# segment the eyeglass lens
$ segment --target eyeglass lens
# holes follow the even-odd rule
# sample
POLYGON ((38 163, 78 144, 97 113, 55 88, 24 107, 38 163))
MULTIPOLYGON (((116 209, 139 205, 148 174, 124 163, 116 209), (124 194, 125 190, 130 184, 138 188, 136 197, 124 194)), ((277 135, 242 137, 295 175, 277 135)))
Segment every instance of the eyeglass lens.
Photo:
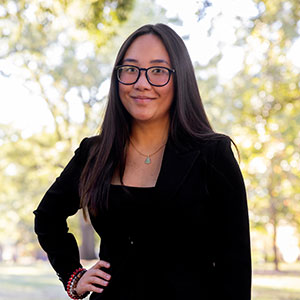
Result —
MULTIPOLYGON (((150 84, 159 85, 165 85, 169 80, 170 75, 168 69, 163 67, 152 67, 148 69, 147 70, 146 76, 150 84)), ((118 77, 121 82, 127 84, 132 84, 136 82, 138 78, 140 72, 139 68, 132 66, 123 66, 118 69, 118 77)))

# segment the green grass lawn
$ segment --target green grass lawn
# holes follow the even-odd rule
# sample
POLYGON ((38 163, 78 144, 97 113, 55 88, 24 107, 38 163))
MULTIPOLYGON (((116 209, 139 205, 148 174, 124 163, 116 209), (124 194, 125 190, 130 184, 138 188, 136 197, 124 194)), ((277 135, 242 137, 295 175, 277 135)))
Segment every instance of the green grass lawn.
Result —
POLYGON ((253 299, 258 300, 300 300, 300 263, 295 264, 280 264, 280 271, 273 271, 273 265, 269 264, 259 265, 254 266, 253 285, 253 299))
MULTIPOLYGON (((65 300, 70 299, 66 294, 62 285, 47 262, 38 262, 33 265, 25 265, 0 264, 0 300, 36 300, 65 300)), ((254 267, 253 284, 253 300, 300 300, 300 263, 291 265, 285 264, 281 265, 281 272, 272 271, 272 265, 258 265, 254 267)))
POLYGON ((48 263, 39 262, 32 265, 28 266, 5 264, 0 264, 0 300, 9 300, 11 299, 16 300, 22 299, 25 300, 65 300, 70 299, 66 294, 61 283, 57 278, 54 271, 49 267, 48 263))

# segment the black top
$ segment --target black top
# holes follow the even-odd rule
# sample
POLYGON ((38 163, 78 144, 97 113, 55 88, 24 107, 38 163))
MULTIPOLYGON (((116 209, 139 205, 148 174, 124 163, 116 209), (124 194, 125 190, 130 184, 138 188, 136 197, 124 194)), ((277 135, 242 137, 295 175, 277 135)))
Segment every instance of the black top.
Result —
POLYGON ((145 269, 139 260, 149 259, 150 264, 151 258, 144 257, 148 248, 155 242, 149 232, 152 223, 155 218, 155 209, 157 206, 155 194, 155 188, 133 187, 127 187, 119 185, 111 185, 109 195, 109 207, 107 211, 101 213, 98 219, 91 218, 92 224, 96 231, 101 237, 100 258, 111 263, 111 267, 106 271, 112 275, 109 285, 104 288, 103 294, 94 294, 90 299, 121 300, 135 300, 148 299, 149 291, 153 286, 153 281, 151 269, 145 269), (124 242, 127 246, 125 252, 123 245, 118 247, 118 243, 123 244, 124 242))
MULTIPOLYGON (((224 137, 217 140, 195 140, 185 147, 179 148, 169 141, 166 146, 161 167, 155 188, 127 188, 111 186, 110 206, 107 211, 101 211, 97 217, 91 217, 92 224, 101 237, 100 258, 109 262, 111 266, 108 270, 112 276, 109 284, 102 294, 92 294, 90 299, 105 300, 125 299, 154 300, 166 299, 183 300, 251 300, 251 260, 249 226, 246 193, 242 175, 232 152, 229 138, 224 137)), ((78 246, 74 237, 68 230, 66 219, 77 212, 80 206, 80 199, 78 189, 79 179, 92 146, 99 142, 100 136, 84 139, 72 159, 44 196, 35 213, 35 228, 40 244, 47 253, 51 264, 65 285, 71 273, 80 266, 78 246)))

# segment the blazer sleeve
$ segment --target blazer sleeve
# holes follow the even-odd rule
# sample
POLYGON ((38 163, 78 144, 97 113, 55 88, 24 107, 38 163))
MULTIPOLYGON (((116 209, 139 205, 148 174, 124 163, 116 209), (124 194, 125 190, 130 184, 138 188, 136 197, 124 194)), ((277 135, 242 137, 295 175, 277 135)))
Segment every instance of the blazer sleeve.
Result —
POLYGON ((80 201, 78 188, 79 184, 79 179, 87 158, 86 144, 88 139, 84 139, 81 143, 79 148, 75 152, 75 154, 60 175, 45 194, 37 208, 34 212, 35 216, 35 221, 34 228, 41 246, 48 255, 49 261, 66 288, 68 279, 73 271, 77 268, 81 267, 78 247, 75 238, 69 231, 67 224, 67 218, 77 212, 80 205, 80 201))
POLYGON ((218 141, 214 159, 211 166, 211 198, 213 225, 214 272, 215 276, 215 293, 217 294, 214 299, 243 300, 251 300, 251 279, 252 275, 251 264, 251 259, 250 238, 248 212, 246 193, 243 178, 240 169, 231 149, 231 142, 229 138, 218 141))

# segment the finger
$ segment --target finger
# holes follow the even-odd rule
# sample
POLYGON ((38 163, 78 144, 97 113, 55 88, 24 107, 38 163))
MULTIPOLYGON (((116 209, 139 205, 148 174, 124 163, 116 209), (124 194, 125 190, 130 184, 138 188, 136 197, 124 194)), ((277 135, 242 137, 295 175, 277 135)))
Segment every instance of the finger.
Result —
POLYGON ((89 281, 90 283, 95 284, 102 286, 104 286, 104 287, 108 285, 109 283, 109 282, 98 277, 91 277, 89 281))
POLYGON ((100 260, 100 262, 101 266, 106 268, 110 268, 110 263, 106 261, 102 260, 100 260))
POLYGON ((103 278, 107 280, 110 280, 111 279, 111 275, 107 273, 102 270, 98 269, 99 270, 94 270, 93 275, 98 277, 103 278))
POLYGON ((103 288, 97 287, 92 284, 89 284, 88 287, 88 291, 90 291, 98 293, 102 293, 103 292, 103 288))
POLYGON ((108 268, 110 267, 110 263, 103 260, 99 260, 94 266, 95 268, 99 268, 103 267, 108 268))

